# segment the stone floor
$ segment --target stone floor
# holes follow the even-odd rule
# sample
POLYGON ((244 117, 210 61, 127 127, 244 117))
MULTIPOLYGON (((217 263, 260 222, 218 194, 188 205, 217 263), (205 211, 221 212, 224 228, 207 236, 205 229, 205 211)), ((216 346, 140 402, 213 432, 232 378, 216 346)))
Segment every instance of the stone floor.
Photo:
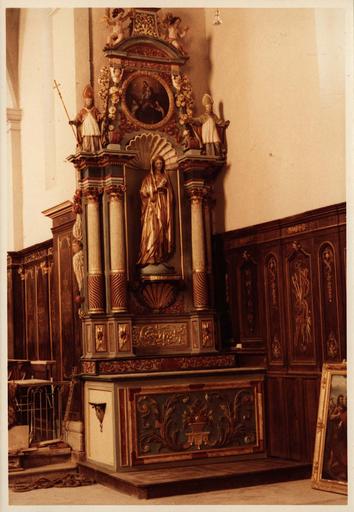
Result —
MULTIPOLYGON (((80 488, 58 488, 44 489, 21 493, 9 491, 9 505, 148 505, 199 505, 203 504, 212 505, 265 505, 347 505, 347 497, 342 495, 311 489, 311 480, 299 480, 297 481, 287 482, 220 491, 216 491, 187 495, 183 495, 147 500, 140 500, 99 484, 80 488)), ((315 507, 319 510, 323 509, 315 507)))

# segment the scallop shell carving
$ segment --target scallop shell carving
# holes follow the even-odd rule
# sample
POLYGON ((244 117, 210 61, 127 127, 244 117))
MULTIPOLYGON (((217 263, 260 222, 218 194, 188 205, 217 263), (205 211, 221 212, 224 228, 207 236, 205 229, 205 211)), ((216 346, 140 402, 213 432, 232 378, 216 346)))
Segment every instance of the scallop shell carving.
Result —
POLYGON ((142 297, 145 303, 150 309, 155 310, 161 310, 166 308, 172 304, 175 300, 176 296, 176 288, 169 283, 150 283, 145 285, 142 291, 142 297))
POLYGON ((174 170, 177 166, 177 154, 175 149, 167 139, 156 133, 144 133, 134 137, 134 138, 130 140, 126 147, 127 150, 137 152, 137 156, 129 163, 129 166, 138 170, 149 170, 150 168, 151 159, 158 156, 162 156, 165 160, 166 170, 174 170))

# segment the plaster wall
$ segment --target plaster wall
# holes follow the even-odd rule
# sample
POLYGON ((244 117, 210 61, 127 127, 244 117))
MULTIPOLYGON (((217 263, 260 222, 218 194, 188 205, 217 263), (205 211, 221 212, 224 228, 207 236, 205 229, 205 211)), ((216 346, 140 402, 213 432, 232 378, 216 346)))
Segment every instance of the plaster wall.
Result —
POLYGON ((345 24, 344 11, 339 9, 222 9, 223 24, 217 27, 212 24, 214 10, 206 9, 206 33, 212 66, 210 72, 210 87, 214 100, 215 112, 224 114, 231 122, 228 132, 228 168, 219 179, 216 187, 217 201, 214 226, 217 233, 283 217, 345 200, 345 24))
POLYGON ((74 115, 76 110, 74 23, 74 9, 22 9, 20 23, 19 69, 19 104, 22 111, 21 136, 23 200, 19 199, 19 209, 16 215, 22 215, 23 223, 23 246, 26 247, 51 237, 51 221, 40 213, 45 209, 71 198, 75 187, 75 176, 72 166, 64 159, 75 150, 75 140, 58 97, 53 89, 53 78, 62 84, 61 90, 69 112, 74 115))

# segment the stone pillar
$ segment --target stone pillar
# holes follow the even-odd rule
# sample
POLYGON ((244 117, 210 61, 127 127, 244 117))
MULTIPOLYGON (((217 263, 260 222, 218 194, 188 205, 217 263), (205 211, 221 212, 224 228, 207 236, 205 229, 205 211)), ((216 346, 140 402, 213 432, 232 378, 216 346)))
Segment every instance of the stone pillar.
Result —
POLYGON ((21 144, 21 123, 22 111, 19 109, 7 108, 7 115, 8 151, 7 150, 8 163, 8 167, 12 172, 8 173, 9 186, 8 191, 8 208, 7 208, 9 220, 8 221, 8 248, 13 251, 17 251, 22 249, 24 245, 23 234, 23 190, 22 169, 21 144))
POLYGON ((109 217, 110 255, 110 280, 111 302, 111 310, 115 312, 123 312, 127 311, 127 292, 126 288, 127 282, 126 259, 125 234, 124 225, 124 199, 125 185, 111 186, 107 191, 109 199, 109 217))
POLYGON ((208 187, 204 186, 194 186, 187 190, 191 203, 191 232, 192 254, 193 295, 193 303, 196 310, 203 310, 208 309, 209 304, 208 289, 208 281, 207 268, 205 234, 204 217, 203 204, 204 198, 208 193, 208 187))
POLYGON ((88 269, 88 313, 100 313, 104 312, 104 278, 102 270, 102 263, 100 238, 100 218, 99 197, 98 190, 89 188, 85 193, 87 200, 87 210, 86 214, 87 220, 87 247, 88 269))

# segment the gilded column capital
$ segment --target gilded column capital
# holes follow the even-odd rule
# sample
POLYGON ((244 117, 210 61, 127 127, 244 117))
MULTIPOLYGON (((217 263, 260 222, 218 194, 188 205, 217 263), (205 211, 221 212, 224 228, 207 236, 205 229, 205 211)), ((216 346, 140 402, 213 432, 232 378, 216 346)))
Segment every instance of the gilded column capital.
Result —
POLYGON ((114 200, 118 200, 123 198, 126 191, 126 186, 122 184, 118 184, 120 185, 111 185, 106 188, 105 191, 108 196, 109 201, 114 200))
POLYGON ((89 188, 83 190, 82 193, 83 197, 86 197, 89 202, 95 203, 99 201, 99 196, 101 195, 102 191, 100 188, 94 187, 87 187, 89 188))
POLYGON ((197 204, 201 204, 206 200, 209 198, 210 191, 210 187, 205 185, 203 186, 194 186, 190 188, 187 188, 186 191, 187 195, 192 203, 197 204))

